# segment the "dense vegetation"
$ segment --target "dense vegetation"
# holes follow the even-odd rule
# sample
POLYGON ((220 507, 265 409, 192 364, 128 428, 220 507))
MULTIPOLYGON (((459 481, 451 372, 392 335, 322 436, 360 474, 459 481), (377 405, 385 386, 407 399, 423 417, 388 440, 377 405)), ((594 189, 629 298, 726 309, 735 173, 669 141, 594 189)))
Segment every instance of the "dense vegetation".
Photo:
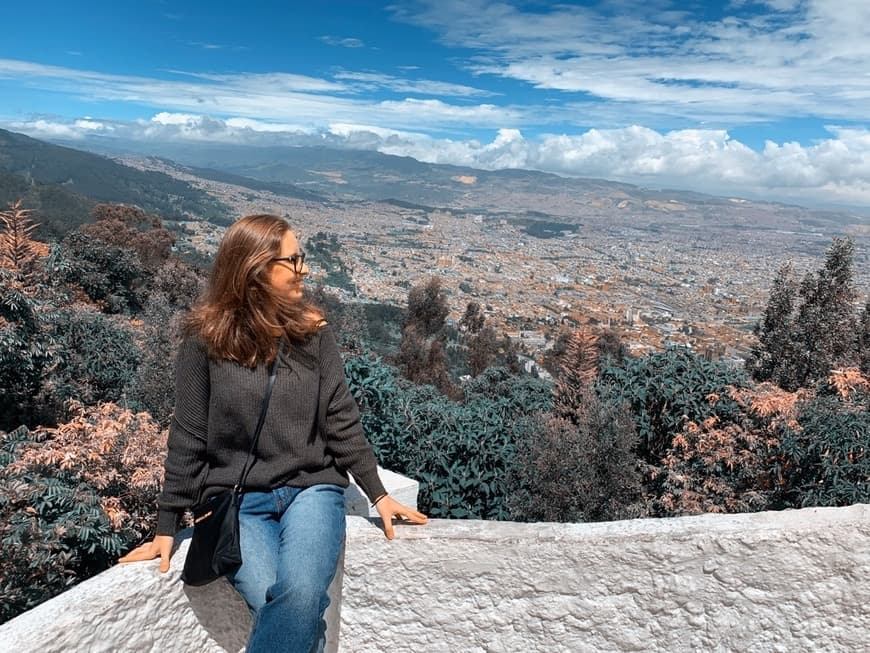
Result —
MULTIPOLYGON (((493 328, 479 303, 469 302, 457 324, 448 321, 449 299, 437 277, 410 287, 406 308, 343 302, 325 286, 309 291, 336 327, 345 356, 348 382, 361 407, 363 424, 383 466, 420 480, 419 508, 433 517, 575 521, 747 511, 870 501, 870 383, 867 364, 870 329, 867 306, 856 312, 857 291, 851 284, 851 242, 837 240, 821 269, 796 286, 785 267, 775 281, 752 357, 745 369, 706 359, 684 348, 671 348, 642 357, 628 356, 617 331, 586 329, 565 331, 540 364, 556 377, 551 381, 524 371, 520 349, 493 328)), ((0 213, 0 532, 4 555, 0 570, 1 622, 110 565, 121 552, 152 535, 168 427, 173 409, 173 362, 179 338, 179 318, 203 287, 202 272, 179 260, 172 250, 172 237, 157 216, 133 206, 94 205, 90 220, 53 243, 39 243, 30 214, 19 203, 0 213)), ((338 237, 316 233, 302 247, 342 285, 351 278, 338 237)))

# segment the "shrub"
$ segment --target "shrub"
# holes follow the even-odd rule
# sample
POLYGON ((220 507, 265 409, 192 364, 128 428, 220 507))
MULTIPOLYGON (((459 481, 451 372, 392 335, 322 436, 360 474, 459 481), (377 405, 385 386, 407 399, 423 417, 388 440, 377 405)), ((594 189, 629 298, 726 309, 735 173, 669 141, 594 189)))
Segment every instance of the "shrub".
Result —
POLYGON ((715 415, 725 422, 739 419, 740 410, 738 404, 727 392, 729 386, 746 387, 748 382, 743 371, 721 361, 708 361, 687 349, 679 347, 669 347, 665 350, 640 358, 626 358, 621 364, 609 358, 599 373, 599 394, 618 404, 627 401, 638 431, 640 457, 650 463, 657 464, 670 447, 673 437, 690 422, 699 423, 715 415), (720 396, 722 400, 711 403, 706 399, 712 394, 720 396))
POLYGON ((68 399, 76 399, 86 404, 92 404, 102 401, 115 401, 121 398, 125 390, 135 378, 141 355, 133 340, 132 333, 105 315, 85 311, 71 310, 59 314, 53 326, 53 335, 57 348, 57 363, 49 377, 50 387, 56 402, 61 404, 68 399))
POLYGON ((511 518, 523 521, 548 521, 571 522, 621 519, 640 516, 641 481, 636 454, 637 433, 627 408, 599 398, 592 389, 587 388, 579 399, 579 404, 570 419, 550 415, 542 417, 518 445, 518 452, 509 476, 510 495, 508 502, 511 518))
POLYGON ((529 437, 534 425, 532 417, 538 410, 549 407, 551 391, 550 385, 538 379, 512 377, 507 370, 492 367, 467 386, 465 404, 451 401, 431 386, 415 386, 400 378, 396 370, 378 360, 359 357, 348 360, 346 367, 350 387, 361 406, 363 426, 382 465, 420 481, 419 507, 433 517, 507 519, 508 513, 505 505, 507 471, 513 463, 516 441, 529 437))
POLYGON ((154 506, 162 473, 166 436, 145 414, 135 414, 108 403, 91 409, 75 403, 69 407, 75 418, 56 429, 39 429, 31 433, 24 427, 0 435, 0 537, 3 547, 3 559, 0 565, 0 621, 5 621, 63 591, 74 584, 106 569, 126 548, 154 532, 154 506))
MULTIPOLYGON (((782 463, 778 471, 782 477, 779 499, 782 507, 839 506, 870 502, 870 395, 867 391, 867 379, 846 393, 822 394, 801 403, 796 423, 787 430, 782 442, 782 463)), ((824 393, 827 385, 829 389, 837 384, 833 378, 820 389, 824 393)))

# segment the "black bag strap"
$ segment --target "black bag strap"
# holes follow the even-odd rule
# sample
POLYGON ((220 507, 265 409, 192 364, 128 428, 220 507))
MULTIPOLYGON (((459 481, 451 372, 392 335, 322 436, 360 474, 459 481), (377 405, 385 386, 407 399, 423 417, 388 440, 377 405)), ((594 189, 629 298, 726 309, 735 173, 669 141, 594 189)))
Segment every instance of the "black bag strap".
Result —
POLYGON ((275 382, 277 369, 284 343, 284 335, 279 341, 276 356, 271 368, 261 409, 254 435, 249 452, 236 485, 232 490, 238 494, 242 489, 253 464, 249 465, 256 449, 259 438, 265 419, 270 399, 275 382))

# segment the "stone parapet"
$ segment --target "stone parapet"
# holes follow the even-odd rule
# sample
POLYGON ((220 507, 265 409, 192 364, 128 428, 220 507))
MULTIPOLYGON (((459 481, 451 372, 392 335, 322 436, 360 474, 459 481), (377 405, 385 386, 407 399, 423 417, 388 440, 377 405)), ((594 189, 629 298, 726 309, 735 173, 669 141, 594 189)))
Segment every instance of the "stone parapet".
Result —
MULTIPOLYGON (((397 525, 397 539, 387 542, 378 524, 365 517, 349 516, 340 592, 330 609, 340 608, 340 629, 335 628, 336 610, 330 618, 330 648, 353 653, 449 652, 750 651, 856 651, 865 646, 870 619, 870 505, 860 504, 849 507, 579 524, 431 520, 426 526, 397 525)), ((175 555, 170 573, 159 575, 155 564, 139 563, 115 567, 0 627, 0 649, 14 651, 87 651, 236 652, 242 647, 250 624, 246 609, 231 588, 221 581, 204 588, 185 588, 179 579, 183 555, 175 555)))

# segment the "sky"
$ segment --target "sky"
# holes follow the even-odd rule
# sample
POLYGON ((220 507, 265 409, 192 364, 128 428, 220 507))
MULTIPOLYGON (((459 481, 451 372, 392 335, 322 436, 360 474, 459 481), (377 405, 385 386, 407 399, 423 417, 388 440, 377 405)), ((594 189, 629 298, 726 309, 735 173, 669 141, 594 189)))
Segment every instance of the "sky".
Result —
POLYGON ((570 176, 613 179, 655 188, 678 188, 815 205, 870 208, 870 7, 868 0, 608 0, 601 2, 491 2, 487 0, 262 2, 189 1, 79 2, 8 2, 3 11, 5 27, 0 44, 0 126, 39 138, 87 143, 91 139, 129 139, 157 144, 168 140, 259 145, 324 143, 485 169, 528 168, 570 176))

